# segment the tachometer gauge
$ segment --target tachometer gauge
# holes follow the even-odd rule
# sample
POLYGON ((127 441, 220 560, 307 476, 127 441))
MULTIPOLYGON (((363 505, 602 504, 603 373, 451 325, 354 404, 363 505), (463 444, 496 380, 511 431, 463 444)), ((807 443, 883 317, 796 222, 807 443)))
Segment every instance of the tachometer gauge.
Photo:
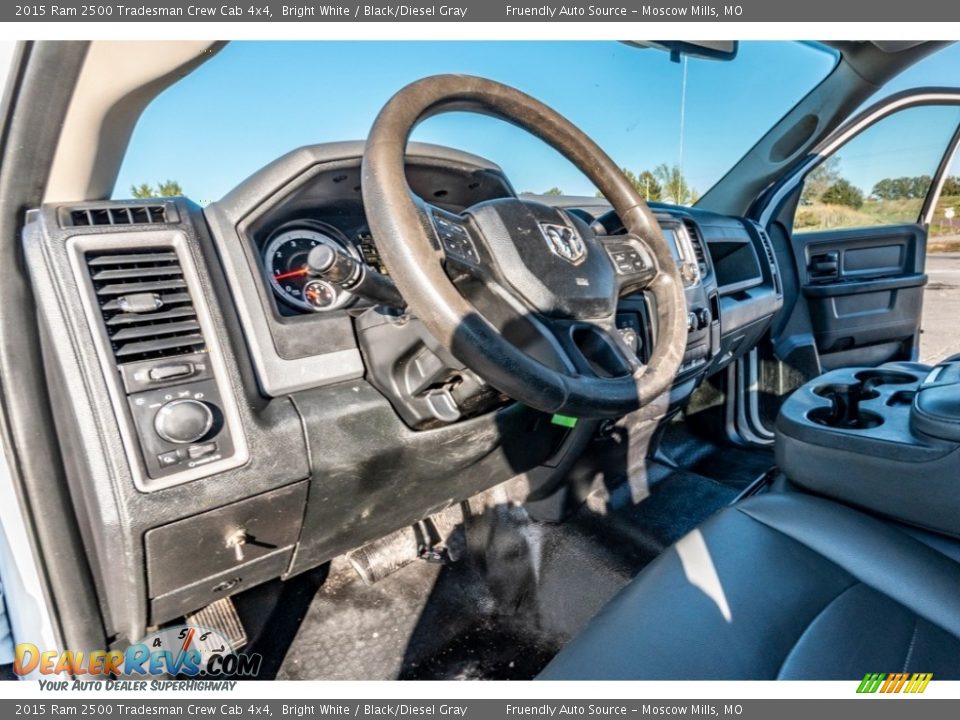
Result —
POLYGON ((345 250, 356 256, 358 252, 347 243, 335 239, 332 234, 309 228, 293 228, 278 233, 269 240, 264 251, 264 262, 268 279, 274 291, 281 300, 297 309, 315 312, 327 311, 344 306, 353 299, 352 295, 325 282, 310 278, 307 269, 307 258, 311 250, 319 244, 326 244, 341 252, 345 250))

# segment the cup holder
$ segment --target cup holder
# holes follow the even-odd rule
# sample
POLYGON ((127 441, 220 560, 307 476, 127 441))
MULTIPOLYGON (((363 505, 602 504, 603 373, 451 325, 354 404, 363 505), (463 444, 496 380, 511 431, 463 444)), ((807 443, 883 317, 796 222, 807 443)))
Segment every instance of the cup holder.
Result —
POLYGON ((887 405, 891 407, 906 406, 912 405, 914 399, 916 395, 916 391, 910 390, 900 390, 893 393, 887 401, 887 405))
POLYGON ((855 376, 865 388, 870 389, 882 385, 897 385, 912 384, 918 382, 918 377, 905 372, 882 370, 865 370, 857 373, 855 376))
POLYGON ((828 408, 817 408, 809 412, 808 418, 815 423, 831 427, 850 429, 871 429, 884 423, 883 418, 876 413, 859 408, 862 401, 876 399, 881 394, 862 382, 855 383, 836 383, 819 386, 814 389, 814 393, 829 400, 832 405, 828 408))
POLYGON ((876 389, 864 387, 864 383, 835 383, 819 386, 814 389, 814 393, 819 396, 830 399, 838 395, 855 395, 858 401, 870 400, 878 398, 880 394, 876 389))
POLYGON ((844 419, 844 416, 840 415, 832 408, 816 408, 808 413, 808 418, 815 423, 829 427, 844 429, 864 430, 874 428, 882 425, 884 421, 881 415, 868 411, 859 410, 856 416, 851 419, 844 419))

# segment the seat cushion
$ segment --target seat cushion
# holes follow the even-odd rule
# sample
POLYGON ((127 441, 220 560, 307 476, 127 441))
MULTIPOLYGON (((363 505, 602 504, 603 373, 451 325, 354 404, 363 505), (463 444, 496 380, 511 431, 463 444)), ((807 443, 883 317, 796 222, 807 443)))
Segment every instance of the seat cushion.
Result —
POLYGON ((901 529, 829 501, 793 492, 758 496, 723 511, 664 553, 617 595, 556 657, 542 673, 540 679, 816 679, 859 680, 868 672, 932 672, 937 679, 960 678, 960 562, 901 529))

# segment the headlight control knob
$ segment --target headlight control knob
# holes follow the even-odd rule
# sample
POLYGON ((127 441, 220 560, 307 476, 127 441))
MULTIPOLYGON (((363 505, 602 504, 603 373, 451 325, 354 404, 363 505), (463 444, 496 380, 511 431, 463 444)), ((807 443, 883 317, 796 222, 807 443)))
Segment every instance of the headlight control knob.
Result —
POLYGON ((160 437, 169 442, 177 444, 188 444, 200 440, 208 434, 214 423, 214 415, 211 409, 206 403, 192 399, 179 399, 168 402, 157 412, 154 422, 155 430, 160 437))

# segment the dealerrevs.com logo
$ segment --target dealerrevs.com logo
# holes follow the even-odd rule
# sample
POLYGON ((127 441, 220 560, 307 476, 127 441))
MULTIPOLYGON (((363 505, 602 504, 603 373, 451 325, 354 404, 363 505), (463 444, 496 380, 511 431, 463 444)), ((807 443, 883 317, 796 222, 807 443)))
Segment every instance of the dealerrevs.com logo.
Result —
POLYGON ((259 671, 263 656, 256 654, 236 653, 226 638, 216 630, 197 626, 178 625, 160 630, 123 650, 73 651, 42 651, 35 645, 28 643, 17 645, 14 670, 19 676, 38 672, 42 675, 101 676, 160 676, 213 677, 238 676, 255 677, 259 671))
POLYGON ((916 694, 923 693, 933 676, 932 673, 866 673, 856 692, 870 694, 874 693, 889 694, 901 693, 916 694))

